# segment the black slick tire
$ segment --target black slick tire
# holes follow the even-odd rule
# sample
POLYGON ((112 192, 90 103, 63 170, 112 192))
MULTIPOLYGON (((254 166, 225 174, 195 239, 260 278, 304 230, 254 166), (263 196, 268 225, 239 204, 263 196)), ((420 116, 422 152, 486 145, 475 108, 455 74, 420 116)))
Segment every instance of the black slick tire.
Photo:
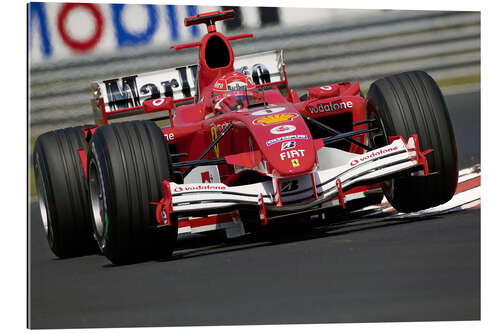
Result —
POLYGON ((457 187, 458 173, 457 154, 455 136, 446 105, 441 92, 435 81, 426 73, 422 71, 414 71, 386 77, 375 81, 370 87, 367 97, 366 109, 368 119, 373 118, 378 119, 373 126, 379 127, 382 131, 371 136, 372 144, 379 146, 387 144, 389 136, 402 136, 406 141, 411 134, 418 135, 421 150, 434 149, 427 156, 429 175, 425 177, 419 176, 399 176, 392 180, 381 183, 385 196, 395 209, 402 212, 412 212, 440 205, 450 200, 453 196, 457 187))
POLYGON ((42 221, 50 248, 57 257, 64 258, 79 256, 99 252, 96 243, 92 236, 87 184, 84 178, 84 171, 78 149, 85 149, 86 145, 82 131, 85 126, 57 130, 40 135, 35 142, 33 157, 33 164, 42 221))
POLYGON ((167 144, 160 129, 152 121, 133 121, 102 126, 93 135, 89 145, 88 166, 88 178, 94 230, 95 237, 103 254, 115 264, 123 264, 155 258, 165 258, 171 255, 177 238, 177 219, 172 219, 172 225, 158 229, 156 219, 154 202, 159 202, 163 196, 161 186, 162 180, 170 180, 172 174, 172 166, 167 144))

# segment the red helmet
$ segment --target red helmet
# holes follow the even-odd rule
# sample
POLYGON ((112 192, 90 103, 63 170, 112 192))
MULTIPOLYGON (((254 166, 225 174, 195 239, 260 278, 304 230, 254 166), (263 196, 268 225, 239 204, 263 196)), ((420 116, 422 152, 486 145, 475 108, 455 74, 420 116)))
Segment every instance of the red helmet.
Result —
POLYGON ((215 109, 228 109, 232 111, 247 107, 251 104, 255 104, 258 100, 258 96, 256 86, 251 79, 242 73, 238 72, 232 72, 234 73, 226 74, 217 80, 214 85, 214 97, 215 109))
POLYGON ((248 77, 242 73, 238 72, 232 72, 234 73, 227 74, 223 76, 216 81, 214 85, 214 92, 219 93, 239 91, 256 91, 256 87, 252 80, 248 77))

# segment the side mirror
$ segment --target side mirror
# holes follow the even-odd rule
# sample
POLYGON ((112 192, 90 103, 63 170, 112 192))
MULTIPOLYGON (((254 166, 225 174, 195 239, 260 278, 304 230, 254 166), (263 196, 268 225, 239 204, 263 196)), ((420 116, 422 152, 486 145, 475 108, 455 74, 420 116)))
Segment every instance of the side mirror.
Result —
POLYGON ((143 108, 145 113, 151 113, 165 111, 171 111, 174 107, 173 99, 170 97, 166 97, 168 98, 161 98, 157 99, 147 100, 143 102, 143 108))

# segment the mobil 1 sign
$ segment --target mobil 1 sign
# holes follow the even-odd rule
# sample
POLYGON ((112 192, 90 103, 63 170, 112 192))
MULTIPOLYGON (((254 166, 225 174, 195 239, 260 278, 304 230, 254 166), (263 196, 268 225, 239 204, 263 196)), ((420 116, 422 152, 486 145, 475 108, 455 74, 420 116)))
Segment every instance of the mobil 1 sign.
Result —
POLYGON ((94 3, 54 3, 32 2, 28 5, 28 43, 31 64, 35 65, 41 63, 64 59, 71 59, 75 56, 84 56, 119 52, 123 49, 147 46, 161 46, 170 45, 174 42, 198 39, 201 34, 200 27, 196 26, 187 28, 183 27, 183 17, 198 15, 198 6, 112 4, 94 3))

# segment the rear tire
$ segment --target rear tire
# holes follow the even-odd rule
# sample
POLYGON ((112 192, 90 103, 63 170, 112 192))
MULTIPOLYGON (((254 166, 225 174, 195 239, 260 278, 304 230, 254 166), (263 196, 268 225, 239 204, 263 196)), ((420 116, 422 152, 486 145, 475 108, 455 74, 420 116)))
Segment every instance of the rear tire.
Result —
POLYGON ((427 156, 429 175, 425 177, 413 176, 400 176, 392 180, 381 183, 385 196, 395 209, 402 212, 412 212, 440 205, 450 200, 455 193, 458 177, 458 171, 456 141, 446 105, 441 92, 437 84, 427 73, 420 71, 414 71, 386 77, 375 81, 370 87, 367 98, 367 118, 374 118, 378 121, 372 126, 381 128, 380 132, 371 135, 370 139, 375 146, 387 145, 389 136, 402 136, 406 141, 411 134, 418 135, 421 150, 434 149, 427 156))
POLYGON ((60 258, 65 258, 97 253, 98 249, 92 235, 87 185, 84 178, 84 172, 78 150, 87 147, 83 135, 82 130, 85 126, 57 130, 43 134, 36 140, 33 157, 33 163, 42 221, 49 245, 54 254, 60 258))
POLYGON ((107 258, 117 265, 158 257, 169 257, 173 251, 177 237, 177 219, 172 219, 172 226, 158 230, 155 212, 156 206, 150 203, 161 201, 162 195, 161 184, 163 180, 170 180, 172 173, 172 166, 167 144, 160 129, 152 121, 133 121, 102 126, 93 135, 89 147, 88 170, 89 189, 91 201, 94 234, 101 250, 107 258))

